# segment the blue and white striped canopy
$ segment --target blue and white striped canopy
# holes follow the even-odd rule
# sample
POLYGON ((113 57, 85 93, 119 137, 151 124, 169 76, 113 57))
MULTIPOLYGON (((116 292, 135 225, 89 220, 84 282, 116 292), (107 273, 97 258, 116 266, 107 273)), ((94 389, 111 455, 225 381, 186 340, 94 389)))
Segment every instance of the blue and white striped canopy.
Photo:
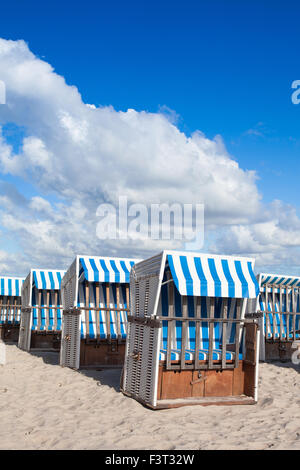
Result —
POLYGON ((66 271, 56 270, 42 270, 34 269, 32 271, 33 279, 33 283, 36 288, 40 289, 55 290, 59 290, 61 285, 61 281, 66 271))
POLYGON ((1 277, 0 280, 0 295, 11 296, 21 296, 21 288, 24 281, 24 278, 1 277))
POLYGON ((300 287, 300 277, 297 277, 285 275, 278 275, 262 273, 258 276, 260 276, 260 284, 263 288, 266 284, 271 285, 275 287, 300 287))
POLYGON ((81 265, 79 274, 84 273, 85 280, 92 282, 130 283, 130 275, 131 267, 140 260, 123 258, 94 257, 84 256, 79 257, 80 266, 81 265))
POLYGON ((167 254, 167 258, 174 282, 181 295, 196 296, 226 297, 235 298, 256 298, 259 293, 259 287, 253 271, 254 263, 253 259, 213 255, 198 253, 179 253, 173 252, 167 254))

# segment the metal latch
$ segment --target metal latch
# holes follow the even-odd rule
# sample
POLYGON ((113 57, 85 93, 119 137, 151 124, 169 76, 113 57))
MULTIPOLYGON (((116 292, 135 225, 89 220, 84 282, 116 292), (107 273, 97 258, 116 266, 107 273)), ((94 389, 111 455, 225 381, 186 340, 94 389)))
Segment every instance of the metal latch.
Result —
POLYGON ((245 314, 245 319, 259 319, 263 317, 264 315, 265 314, 261 311, 256 311, 258 312, 246 313, 245 314))
POLYGON ((207 379, 206 375, 205 378, 199 370, 198 375, 198 379, 195 380, 190 382, 191 386, 192 385, 199 383, 203 381, 203 382, 207 379))

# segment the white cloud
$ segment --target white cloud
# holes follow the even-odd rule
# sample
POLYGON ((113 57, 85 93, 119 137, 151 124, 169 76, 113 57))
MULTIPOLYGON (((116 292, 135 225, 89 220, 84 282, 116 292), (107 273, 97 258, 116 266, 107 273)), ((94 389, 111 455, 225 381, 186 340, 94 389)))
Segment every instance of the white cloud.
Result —
POLYGON ((11 42, 0 40, 0 73, 7 85, 9 115, 13 122, 26 127, 29 137, 24 139, 22 155, 0 158, 3 170, 19 174, 21 157, 24 176, 34 175, 35 183, 46 189, 55 189, 59 195, 73 199, 79 191, 85 194, 93 193, 100 201, 104 193, 108 200, 115 201, 118 194, 127 195, 134 202, 176 201, 187 202, 205 202, 208 218, 230 223, 243 220, 257 211, 260 199, 255 183, 255 172, 243 171, 227 153, 220 136, 211 141, 198 131, 189 138, 182 132, 162 113, 137 112, 131 108, 126 112, 118 112, 110 107, 96 109, 84 104, 77 89, 66 84, 63 78, 55 74, 51 66, 33 55, 23 41, 11 42))
POLYGON ((178 115, 163 105, 158 113, 140 112, 130 109, 125 112, 117 111, 110 107, 99 107, 84 103, 76 87, 67 85, 63 77, 59 76, 48 63, 36 57, 23 41, 8 41, 0 39, 0 77, 6 83, 7 105, 1 107, 0 126, 10 121, 27 129, 19 154, 15 154, 0 134, 0 170, 5 174, 19 176, 34 185, 39 195, 22 201, 22 208, 18 208, 18 202, 4 191, 8 204, 1 204, 0 223, 16 239, 23 252, 22 257, 29 263, 57 264, 63 268, 77 252, 138 255, 161 250, 165 245, 160 242, 112 241, 104 243, 96 238, 96 207, 103 202, 116 202, 120 195, 128 197, 129 203, 143 202, 148 204, 158 202, 204 203, 208 240, 215 239, 211 249, 243 252, 274 253, 279 245, 293 247, 292 238, 300 244, 298 218, 294 213, 295 234, 290 237, 283 221, 284 216, 275 203, 270 209, 274 216, 268 216, 262 224, 262 214, 268 210, 261 204, 261 196, 257 188, 255 171, 241 169, 238 164, 228 153, 220 135, 211 140, 198 131, 188 137, 176 127, 178 115), (50 203, 49 196, 55 195, 55 203, 50 203), (225 238, 218 238, 218 233, 223 233, 225 238))
POLYGON ((291 275, 300 275, 300 269, 299 263, 300 255, 300 221, 296 213, 295 208, 280 201, 274 201, 273 203, 265 207, 261 215, 261 219, 255 223, 242 225, 235 225, 222 230, 216 240, 213 248, 215 251, 219 250, 225 253, 242 254, 251 256, 256 259, 256 269, 261 270, 274 271, 280 273, 287 273, 291 275))

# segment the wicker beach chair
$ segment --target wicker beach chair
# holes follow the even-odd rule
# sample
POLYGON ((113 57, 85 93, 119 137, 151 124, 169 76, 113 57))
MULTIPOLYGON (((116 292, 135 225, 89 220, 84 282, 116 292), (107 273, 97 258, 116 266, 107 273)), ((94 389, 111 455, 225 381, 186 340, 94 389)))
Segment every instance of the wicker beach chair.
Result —
POLYGON ((296 277, 261 273, 257 277, 260 288, 259 297, 257 301, 257 309, 263 312, 263 316, 261 320, 261 331, 264 333, 261 335, 260 356, 260 360, 290 360, 292 353, 292 345, 296 340, 300 340, 300 277, 296 277))
POLYGON ((130 272, 132 265, 138 260, 92 256, 82 256, 78 255, 73 262, 62 280, 63 316, 63 327, 60 365, 78 369, 82 367, 86 368, 105 367, 121 367, 124 361, 127 323, 127 315, 129 307, 129 290, 130 272))
POLYGON ((21 288, 25 278, 13 277, 1 277, 0 280, 0 339, 6 342, 18 342, 21 311, 21 288))
POLYGON ((135 265, 131 271, 130 291, 131 299, 131 314, 128 318, 128 330, 122 388, 123 393, 154 409, 166 408, 196 404, 251 404, 257 402, 258 346, 259 332, 256 314, 250 314, 247 304, 250 298, 255 300, 258 294, 258 284, 253 272, 254 260, 250 259, 182 252, 164 251, 158 255, 135 265))
POLYGON ((18 344, 19 348, 28 351, 31 349, 50 350, 59 350, 62 324, 62 307, 60 290, 61 284, 61 280, 66 271, 52 270, 31 269, 23 284, 22 291, 22 299, 21 320, 19 338, 18 344))

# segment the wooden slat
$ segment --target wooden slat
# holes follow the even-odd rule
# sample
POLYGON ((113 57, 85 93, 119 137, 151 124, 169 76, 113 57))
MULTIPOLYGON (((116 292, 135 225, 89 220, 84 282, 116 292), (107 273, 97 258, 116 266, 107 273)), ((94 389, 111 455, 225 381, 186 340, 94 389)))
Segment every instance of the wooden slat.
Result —
MULTIPOLYGON (((169 369, 171 365, 171 360, 172 338, 172 331, 176 332, 175 331, 176 324, 175 321, 168 322, 167 346, 167 350, 166 365, 167 369, 169 369)), ((173 282, 169 282, 167 286, 168 286, 168 316, 170 317, 174 316, 174 287, 173 282)), ((167 276, 170 280, 171 276, 169 272, 167 276)))
MULTIPOLYGON (((111 339, 111 335, 110 320, 110 312, 108 309, 106 312, 106 319, 107 337, 108 341, 112 340, 111 339)), ((107 306, 109 309, 110 305, 110 287, 109 283, 106 283, 106 300, 107 306)))
POLYGON ((53 330, 56 331, 57 331, 57 326, 58 308, 58 293, 55 289, 54 294, 54 301, 53 318, 53 330))
MULTIPOLYGON (((100 313, 97 309, 95 312, 96 322, 96 335, 97 341, 100 337, 100 313)), ((96 302, 96 307, 98 308, 100 304, 100 283, 97 282, 95 286, 96 302)))
POLYGON ((41 291, 39 288, 38 293, 38 299, 37 316, 37 330, 40 330, 41 324, 41 315, 42 311, 41 302, 41 291))
MULTIPOLYGON (((186 350, 187 330, 187 322, 183 321, 182 324, 182 332, 181 351, 181 369, 185 369, 185 354, 186 350)), ((182 315, 183 319, 188 317, 188 313, 187 308, 188 307, 187 302, 187 296, 182 296, 182 315)))
POLYGON ((14 323, 14 309, 15 303, 15 299, 14 296, 11 300, 11 322, 14 323))
MULTIPOLYGON (((213 338, 214 330, 214 323, 212 322, 210 323, 209 324, 209 344, 208 361, 208 365, 209 369, 211 369, 213 365, 213 350, 214 336, 213 338)), ((214 318, 215 305, 214 298, 210 297, 209 298, 209 317, 210 319, 214 318)))
MULTIPOLYGON (((85 289, 86 305, 87 309, 89 306, 89 295, 90 297, 89 283, 87 280, 85 283, 85 289)), ((89 310, 85 310, 86 328, 86 337, 89 337, 90 330, 89 325, 89 310)))
MULTIPOLYGON (((235 367, 237 368, 239 364, 239 353, 240 333, 240 323, 238 323, 236 324, 235 339, 235 367)), ((237 318, 238 320, 241 319, 241 303, 242 299, 237 299, 237 318)))
POLYGON ((8 322, 10 314, 11 305, 10 303, 10 299, 8 296, 7 301, 7 305, 8 303, 6 318, 6 322, 8 322))
POLYGON ((15 297, 14 300, 14 304, 13 319, 13 323, 15 323, 16 322, 18 309, 18 304, 17 297, 15 297))
POLYGON ((8 313, 7 315, 9 304, 7 304, 8 301, 9 303, 8 297, 5 299, 7 299, 6 301, 6 306, 3 313, 4 315, 4 319, 7 323, 8 313))
POLYGON ((9 299, 11 300, 10 302, 9 317, 10 319, 14 318, 12 317, 13 315, 13 298, 9 299))
POLYGON ((50 313, 49 306, 49 301, 50 293, 48 290, 46 293, 46 306, 47 308, 45 310, 45 329, 47 332, 49 325, 49 311, 50 313))
MULTIPOLYGON (((190 317, 191 322, 206 323, 210 324, 211 323, 215 324, 218 323, 222 323, 224 322, 222 318, 215 318, 215 317, 211 319, 209 318, 202 318, 198 319, 194 317, 190 317)), ((168 317, 156 316, 156 319, 165 320, 180 320, 180 317, 168 317)), ((238 320, 234 318, 228 318, 226 322, 227 323, 241 323, 241 320, 238 320)), ((243 319, 243 323, 253 323, 253 319, 249 319, 245 318, 247 319, 243 319)))
POLYGON ((280 319, 280 339, 282 342, 283 336, 283 313, 282 291, 282 287, 280 284, 279 291, 279 301, 280 319))
POLYGON ((5 314, 7 307, 7 300, 5 296, 3 297, 2 312, 2 320, 5 321, 6 321, 6 312, 5 314))
MULTIPOLYGON (((90 306, 88 307, 86 307, 82 306, 78 308, 83 311, 89 310, 92 311, 107 311, 124 312, 124 311, 128 312, 128 314, 130 313, 129 310, 121 307, 122 308, 109 307, 111 308, 103 307, 98 307, 100 308, 90 306)), ((53 308, 55 307, 51 307, 49 308, 53 308)), ((46 308, 45 306, 44 308, 46 308)))
MULTIPOLYGON (((226 352, 227 332, 227 323, 224 322, 222 325, 222 368, 226 369, 226 352)), ((227 319, 228 315, 228 299, 222 299, 222 317, 225 319, 227 319)))
POLYGON ((293 341, 297 340, 296 339, 296 317, 295 312, 296 314, 295 294, 295 288, 292 288, 292 305, 293 317, 292 321, 293 335, 293 341))
POLYGON ((129 287, 130 286, 126 285, 126 299, 127 309, 131 310, 130 309, 130 302, 129 291, 129 287))
POLYGON ((7 323, 9 316, 9 312, 10 306, 9 297, 7 297, 7 301, 6 302, 7 306, 6 307, 5 320, 7 323))
MULTIPOLYGON (((115 312, 116 317, 117 323, 116 321, 117 327, 117 336, 120 341, 121 338, 121 331, 120 316, 120 312, 116 311, 115 312)), ((116 302, 117 308, 120 308, 120 285, 118 282, 116 285, 116 302)))
MULTIPOLYGON (((298 305, 299 299, 299 288, 297 287, 295 287, 295 315, 296 319, 299 314, 298 307, 299 303, 298 305)), ((296 324, 296 329, 297 327, 297 322, 296 324)))
MULTIPOLYGON (((130 315, 130 301, 129 290, 129 286, 127 283, 125 287, 126 303, 127 309, 126 318, 129 313, 130 315)), ((126 322, 125 327, 126 332, 128 331, 128 327, 126 322)), ((137 286, 137 283, 136 284, 137 286)))
POLYGON ((272 286, 272 313, 273 331, 273 339, 277 338, 276 337, 276 323, 277 325, 275 310, 276 312, 276 307, 275 309, 276 303, 275 292, 275 288, 276 287, 272 286))
POLYGON ((266 326, 265 324, 266 332, 266 336, 268 339, 268 334, 269 328, 271 332, 269 317, 268 304, 268 292, 269 288, 268 284, 266 284, 265 291, 265 310, 266 312, 265 316, 266 326))
MULTIPOLYGON (((50 326, 50 310, 52 310, 52 312, 57 312, 52 308, 54 296, 55 291, 53 290, 52 289, 50 293, 51 295, 51 306, 50 303, 50 298, 49 298, 47 311, 46 312, 46 319, 47 327, 48 325, 51 329, 52 332, 54 330, 53 326, 54 325, 50 326)), ((54 314, 53 315, 54 317, 54 314)))
MULTIPOLYGON (((200 334, 201 330, 201 323, 199 322, 195 322, 196 337, 195 342, 195 368, 199 370, 199 360, 200 342, 201 338, 200 334)), ((201 316, 201 297, 196 297, 196 318, 200 318, 201 316)))
POLYGON ((290 309, 289 296, 288 287, 286 287, 286 313, 287 311, 286 318, 286 340, 288 340, 289 334, 289 328, 290 314, 289 316, 290 309))
POLYGON ((4 321, 4 316, 3 318, 4 310, 4 305, 5 301, 3 296, 1 296, 0 314, 0 320, 3 321, 4 321))

